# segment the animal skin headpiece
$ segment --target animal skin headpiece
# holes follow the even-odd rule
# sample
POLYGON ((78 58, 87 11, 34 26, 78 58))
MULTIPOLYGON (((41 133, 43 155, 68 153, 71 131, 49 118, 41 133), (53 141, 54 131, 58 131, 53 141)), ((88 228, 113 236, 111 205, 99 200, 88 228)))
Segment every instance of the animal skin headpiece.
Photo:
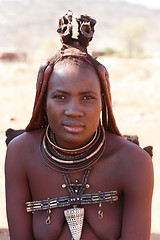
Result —
POLYGON ((121 135, 116 124, 112 109, 111 95, 110 90, 109 75, 105 67, 90 55, 89 55, 87 51, 87 47, 92 39, 94 32, 94 27, 97 21, 86 15, 81 15, 80 18, 76 18, 78 25, 78 35, 77 39, 72 37, 72 12, 68 11, 59 21, 59 26, 57 31, 61 37, 62 47, 60 51, 54 56, 48 60, 45 64, 41 65, 38 73, 36 89, 36 94, 34 106, 32 116, 30 121, 27 127, 26 126, 26 131, 30 131, 36 129, 44 128, 48 125, 48 121, 46 112, 45 107, 46 94, 47 90, 47 85, 51 74, 54 69, 54 65, 58 62, 68 57, 73 58, 78 58, 82 59, 92 65, 96 71, 100 81, 101 89, 104 97, 104 103, 102 111, 102 121, 104 128, 108 131, 118 135, 121 135))

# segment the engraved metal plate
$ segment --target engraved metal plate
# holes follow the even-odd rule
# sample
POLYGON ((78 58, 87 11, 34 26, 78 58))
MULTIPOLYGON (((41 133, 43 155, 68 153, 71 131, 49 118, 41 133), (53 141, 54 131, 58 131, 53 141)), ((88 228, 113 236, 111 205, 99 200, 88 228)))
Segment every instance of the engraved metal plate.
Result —
POLYGON ((70 208, 72 209, 68 209, 64 211, 64 214, 65 216, 70 230, 73 238, 75 240, 80 240, 81 235, 82 231, 84 216, 84 208, 70 208))

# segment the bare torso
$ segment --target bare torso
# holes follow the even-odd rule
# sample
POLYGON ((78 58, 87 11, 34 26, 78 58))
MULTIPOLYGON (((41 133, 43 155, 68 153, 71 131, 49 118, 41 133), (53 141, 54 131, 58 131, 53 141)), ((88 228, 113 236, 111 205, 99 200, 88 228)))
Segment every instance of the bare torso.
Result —
MULTIPOLYGON (((136 152, 137 147, 125 140, 112 134, 108 133, 106 135, 106 148, 101 158, 96 164, 92 166, 87 182, 90 184, 90 188, 86 189, 84 193, 98 193, 99 191, 103 192, 117 190, 119 198, 117 202, 109 203, 102 203, 103 218, 99 220, 98 213, 99 208, 98 204, 88 205, 84 205, 85 215, 81 239, 86 240, 90 239, 95 240, 101 239, 104 240, 118 240, 121 238, 124 203, 124 193, 127 186, 126 182, 128 167, 128 150, 125 149, 132 149, 133 147, 136 152)), ((68 190, 61 187, 64 182, 64 179, 62 174, 48 167, 43 161, 40 151, 40 142, 44 131, 35 131, 30 133, 26 133, 22 136, 20 136, 18 141, 21 141, 21 146, 23 146, 23 151, 19 150, 21 152, 20 156, 21 160, 14 160, 19 164, 18 162, 21 161, 25 177, 26 184, 26 188, 28 188, 28 193, 23 200, 22 208, 26 217, 30 219, 32 218, 32 222, 31 226, 33 233, 33 239, 40 240, 52 240, 59 239, 57 240, 71 239, 71 234, 65 219, 64 212, 65 208, 56 208, 52 210, 51 219, 51 224, 46 224, 47 215, 46 211, 37 211, 33 214, 26 212, 25 205, 25 201, 41 200, 61 196, 69 195, 68 190)), ((69 174, 71 182, 75 182, 77 178, 80 182, 84 172, 82 172, 69 174)))

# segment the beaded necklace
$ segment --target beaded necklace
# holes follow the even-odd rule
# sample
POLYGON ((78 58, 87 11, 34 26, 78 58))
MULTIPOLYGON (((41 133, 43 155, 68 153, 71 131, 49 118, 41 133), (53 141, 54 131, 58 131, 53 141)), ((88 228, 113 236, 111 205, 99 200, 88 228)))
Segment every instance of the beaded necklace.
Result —
POLYGON ((99 125, 95 134, 91 141, 85 146, 81 148, 72 150, 64 149, 57 146, 55 142, 53 144, 53 141, 49 137, 53 135, 49 132, 49 128, 46 129, 46 132, 42 138, 41 144, 40 145, 40 149, 43 161, 51 168, 59 172, 64 173, 70 173, 82 171, 86 169, 91 167, 95 162, 97 162, 103 153, 105 146, 105 134, 103 126, 99 125))
MULTIPOLYGON (((54 150, 55 149, 56 149, 62 152, 72 154, 79 153, 80 151, 80 153, 84 152, 87 148, 88 146, 88 148, 91 147, 94 142, 96 138, 98 133, 98 129, 97 128, 93 137, 89 143, 82 147, 75 149, 67 149, 61 148, 61 147, 57 145, 53 131, 52 130, 51 131, 49 126, 48 124, 46 131, 46 136, 48 141, 54 150), (50 134, 49 131, 49 129, 50 130, 50 134), (49 136, 50 135, 50 138, 49 136)), ((98 128, 100 127, 99 125, 98 128)))

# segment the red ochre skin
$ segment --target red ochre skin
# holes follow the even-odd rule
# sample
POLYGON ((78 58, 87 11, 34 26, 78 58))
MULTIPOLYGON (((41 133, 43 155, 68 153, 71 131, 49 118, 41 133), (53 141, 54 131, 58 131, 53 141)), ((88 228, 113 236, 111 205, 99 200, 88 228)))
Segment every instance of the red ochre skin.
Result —
MULTIPOLYGON (((85 210, 85 217, 81 239, 86 240, 90 239, 95 240, 150 240, 151 212, 151 203, 153 187, 153 169, 151 159, 147 153, 139 147, 117 135, 106 132, 106 146, 103 154, 99 160, 92 168, 87 181, 91 187, 83 193, 94 193, 114 190, 118 191, 119 199, 117 202, 109 203, 102 203, 103 214, 103 218, 99 220, 98 213, 99 208, 97 204, 84 206, 85 210)), ((25 205, 26 201, 38 200, 69 195, 68 191, 60 186, 64 183, 63 175, 48 167, 43 161, 40 152, 40 144, 45 128, 24 133, 12 140, 8 147, 7 151, 5 168, 6 178, 6 190, 7 212, 11 240, 66 240, 71 239, 71 235, 64 216, 64 210, 67 208, 57 208, 52 210, 50 225, 46 225, 47 214, 46 211, 38 211, 33 214, 26 212, 25 205)), ((79 147, 87 143, 92 137, 99 123, 100 113, 103 106, 99 81, 96 72, 91 66, 85 67, 81 66, 57 63, 49 81, 46 100, 46 108, 48 115, 48 120, 52 130, 54 131, 57 143, 62 147, 72 149, 79 147)), ((84 172, 69 174, 72 183, 77 178, 80 182, 84 172)))

